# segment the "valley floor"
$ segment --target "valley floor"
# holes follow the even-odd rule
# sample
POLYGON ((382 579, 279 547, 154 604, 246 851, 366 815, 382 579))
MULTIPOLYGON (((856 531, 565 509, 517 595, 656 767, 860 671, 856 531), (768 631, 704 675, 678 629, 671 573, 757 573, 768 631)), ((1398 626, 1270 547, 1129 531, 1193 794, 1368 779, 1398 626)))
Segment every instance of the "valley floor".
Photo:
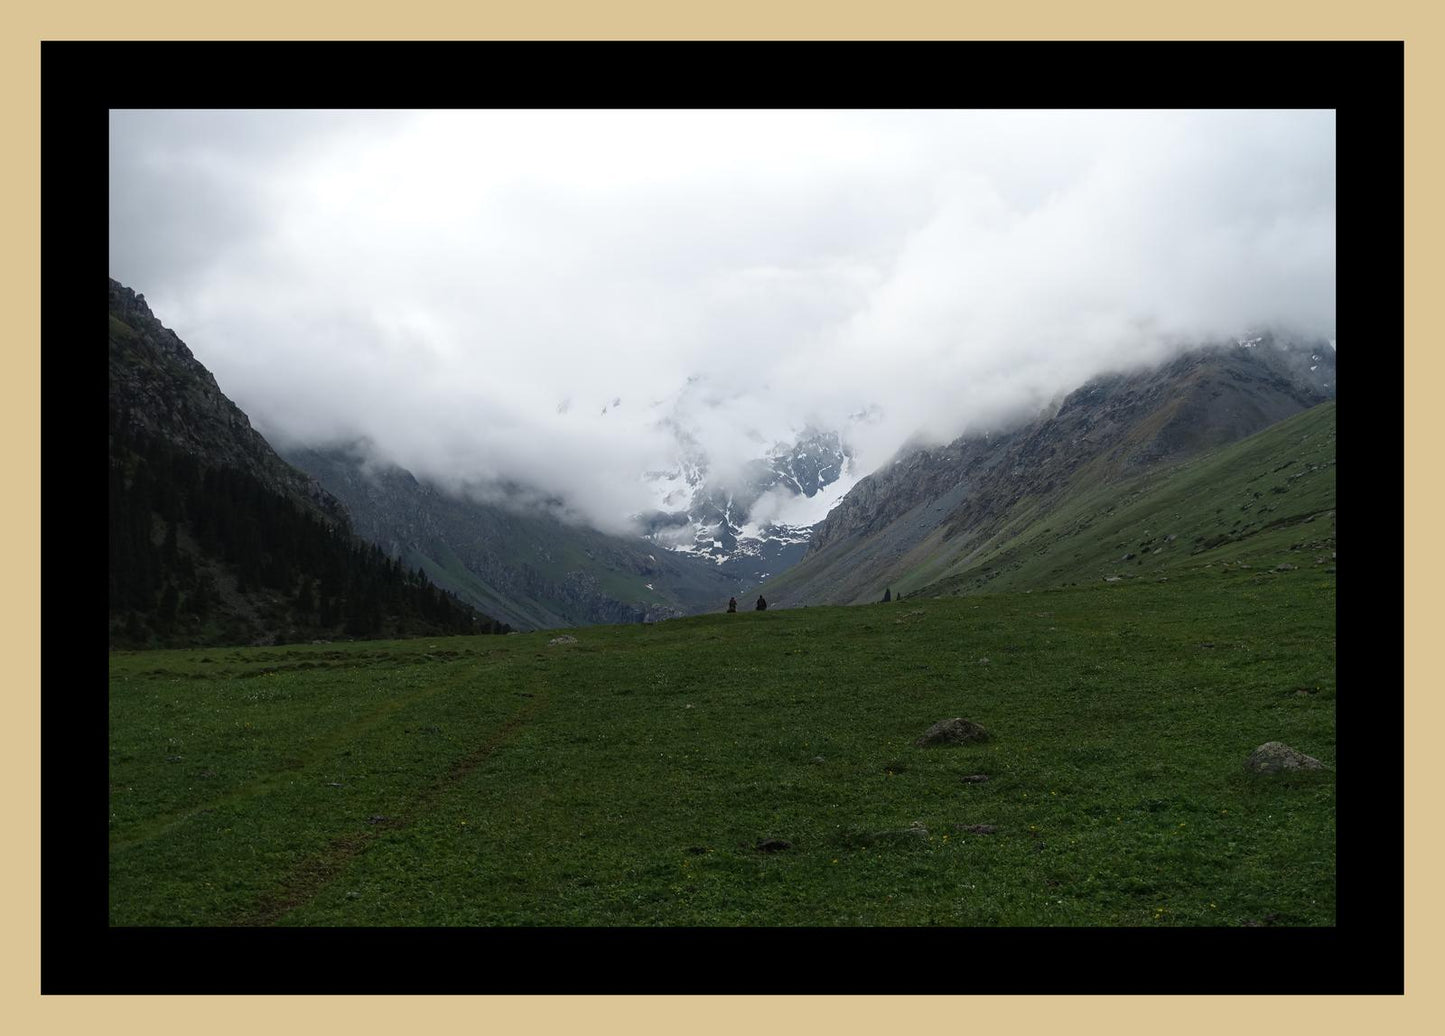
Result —
POLYGON ((1319 569, 1273 572, 1214 569, 1173 581, 823 608, 717 614, 660 623, 493 637, 112 654, 110 669, 110 924, 126 926, 1332 926, 1336 920, 1334 576, 1319 569), (1245 772, 1244 758, 1263 742, 1284 741, 1326 767, 1267 777, 1245 772), (920 749, 914 742, 934 722, 955 716, 981 723, 992 736, 984 743, 920 749))

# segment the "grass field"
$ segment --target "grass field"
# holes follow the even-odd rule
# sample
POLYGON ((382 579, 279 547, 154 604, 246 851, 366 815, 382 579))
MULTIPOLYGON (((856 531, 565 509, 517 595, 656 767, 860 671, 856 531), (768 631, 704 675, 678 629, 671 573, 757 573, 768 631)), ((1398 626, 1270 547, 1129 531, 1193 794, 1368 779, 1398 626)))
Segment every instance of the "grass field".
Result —
POLYGON ((112 654, 110 668, 110 921, 112 925, 765 925, 1200 926, 1335 925, 1335 600, 1333 564, 1279 571, 1201 564, 1156 581, 1142 578, 1059 590, 908 599, 884 605, 719 614, 638 626, 601 627, 527 635, 112 654), (1321 759, 1329 768, 1270 778, 1244 772, 1248 752, 1275 739, 1321 759), (983 744, 919 749, 913 741, 935 721, 959 715, 983 724, 993 737, 983 744))

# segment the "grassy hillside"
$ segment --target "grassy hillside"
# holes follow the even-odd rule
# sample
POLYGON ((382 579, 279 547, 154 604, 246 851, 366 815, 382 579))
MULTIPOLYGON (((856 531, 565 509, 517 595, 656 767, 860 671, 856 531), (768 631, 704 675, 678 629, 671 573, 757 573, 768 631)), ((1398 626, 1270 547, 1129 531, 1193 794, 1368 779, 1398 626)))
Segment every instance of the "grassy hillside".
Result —
MULTIPOLYGON (((880 570, 876 585, 847 603, 880 599, 885 591, 933 595, 1004 589, 1024 590, 1144 578, 1177 578, 1180 574, 1215 565, 1333 567, 1335 544, 1336 403, 1330 401, 1286 419, 1260 433, 1187 462, 1122 480, 1089 466, 1080 472, 1070 493, 1046 505, 1026 495, 1009 506, 1006 518, 986 537, 953 526, 940 526, 904 555, 890 558, 880 570)), ((886 550, 887 530, 848 546, 849 556, 822 561, 836 568, 876 563, 873 554, 886 550)), ((794 589, 810 577, 807 561, 770 582, 770 601, 787 604, 794 589)))
POLYGON ((1331 925, 1335 924, 1335 597, 1333 565, 1279 570, 1219 564, 1182 568, 1165 582, 1141 579, 1041 591, 911 600, 867 607, 776 610, 574 630, 575 642, 552 643, 557 631, 513 636, 112 654, 110 664, 110 923, 120 925, 1086 925, 1141 926, 1331 925), (1248 775, 1242 762, 1254 747, 1282 740, 1331 767, 1284 777, 1248 775), (984 744, 919 749, 913 741, 935 721, 959 715, 983 724, 993 736, 984 744))
POLYGON ((1190 463, 1118 484, 1088 484, 1059 508, 1042 515, 1022 506, 1011 526, 947 569, 929 592, 957 592, 981 587, 1019 589, 1112 579, 1159 578, 1213 565, 1334 567, 1336 479, 1336 403, 1330 402, 1298 414, 1253 437, 1216 450, 1190 463))

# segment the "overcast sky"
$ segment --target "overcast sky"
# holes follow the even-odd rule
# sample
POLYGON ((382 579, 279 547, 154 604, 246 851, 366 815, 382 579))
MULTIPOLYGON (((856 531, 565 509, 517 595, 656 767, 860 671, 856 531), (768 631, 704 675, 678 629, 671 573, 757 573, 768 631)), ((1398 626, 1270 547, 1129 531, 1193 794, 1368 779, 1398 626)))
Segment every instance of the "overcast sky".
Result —
POLYGON ((451 484, 512 479, 562 497, 612 530, 647 503, 638 475, 673 463, 681 426, 723 471, 808 423, 847 432, 865 470, 881 465, 912 435, 944 440, 1058 396, 1100 370, 1157 360, 1180 345, 1272 325, 1335 337, 1335 125, 1333 112, 679 111, 184 112, 113 111, 110 126, 110 275, 140 293, 273 442, 370 439, 379 457, 451 484))

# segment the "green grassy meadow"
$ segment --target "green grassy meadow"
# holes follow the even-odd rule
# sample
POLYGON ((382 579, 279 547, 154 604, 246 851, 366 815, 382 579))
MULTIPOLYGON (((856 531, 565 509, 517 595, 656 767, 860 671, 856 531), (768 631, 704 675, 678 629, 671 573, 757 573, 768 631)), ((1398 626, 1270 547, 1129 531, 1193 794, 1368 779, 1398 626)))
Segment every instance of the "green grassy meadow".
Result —
POLYGON ((113 653, 110 662, 110 924, 120 926, 660 926, 1204 926, 1335 925, 1335 596, 1333 563, 1285 569, 1206 564, 1203 554, 1162 580, 1142 578, 1049 590, 910 598, 884 605, 775 610, 566 631, 488 637, 113 653), (1248 752, 1275 739, 1321 759, 1329 769, 1268 777, 1244 772, 1248 752), (983 744, 918 749, 913 741, 935 721, 959 715, 985 725, 993 737, 983 744))

